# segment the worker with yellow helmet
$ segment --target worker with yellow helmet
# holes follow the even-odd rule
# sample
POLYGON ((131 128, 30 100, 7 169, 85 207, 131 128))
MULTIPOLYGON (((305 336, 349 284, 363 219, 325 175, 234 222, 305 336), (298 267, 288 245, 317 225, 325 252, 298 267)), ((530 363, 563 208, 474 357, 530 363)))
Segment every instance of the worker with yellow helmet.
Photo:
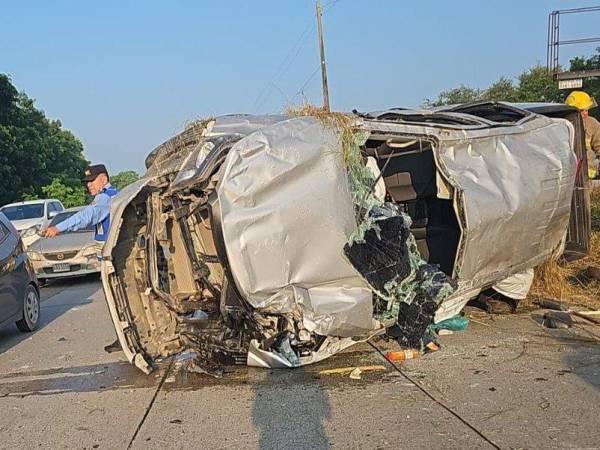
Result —
POLYGON ((572 91, 565 100, 565 104, 577 108, 580 112, 584 125, 588 162, 588 174, 589 178, 595 178, 598 172, 598 156, 600 156, 600 123, 597 119, 590 117, 588 113, 589 109, 595 108, 597 105, 596 101, 589 95, 582 91, 572 91))

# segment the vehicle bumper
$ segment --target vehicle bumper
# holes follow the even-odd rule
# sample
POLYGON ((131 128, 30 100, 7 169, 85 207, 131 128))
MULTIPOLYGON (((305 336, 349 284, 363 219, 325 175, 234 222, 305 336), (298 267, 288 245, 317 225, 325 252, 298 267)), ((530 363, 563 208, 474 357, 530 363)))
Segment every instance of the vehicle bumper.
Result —
POLYGON ((45 279, 64 278, 82 276, 95 273, 100 273, 100 262, 94 258, 79 258, 70 260, 53 262, 43 261, 33 261, 36 275, 38 279, 45 279), (54 266, 59 263, 64 264, 69 264, 69 270, 67 271, 54 272, 54 266))

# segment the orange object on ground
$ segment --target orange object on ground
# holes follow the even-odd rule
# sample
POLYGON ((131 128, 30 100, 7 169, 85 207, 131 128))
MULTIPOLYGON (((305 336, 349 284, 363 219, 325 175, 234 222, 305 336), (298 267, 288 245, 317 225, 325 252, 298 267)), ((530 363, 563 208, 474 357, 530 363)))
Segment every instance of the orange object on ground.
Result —
POLYGON ((415 359, 419 358, 420 354, 418 351, 411 349, 406 350, 391 352, 386 352, 386 360, 394 362, 402 361, 410 359, 415 359))
MULTIPOLYGON (((440 349, 440 346, 437 344, 433 342, 429 342, 426 346, 426 353, 429 353, 437 351, 440 349)), ((442 331, 441 329, 440 331, 442 331)))

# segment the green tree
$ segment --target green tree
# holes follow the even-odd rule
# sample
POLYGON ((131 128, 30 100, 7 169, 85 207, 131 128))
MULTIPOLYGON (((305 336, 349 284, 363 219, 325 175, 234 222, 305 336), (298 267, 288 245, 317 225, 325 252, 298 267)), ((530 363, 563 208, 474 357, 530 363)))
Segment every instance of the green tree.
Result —
POLYGON ((564 102, 564 93, 559 90, 557 83, 548 72, 546 68, 540 65, 536 65, 518 76, 518 85, 517 89, 518 93, 516 101, 523 102, 564 102))
POLYGON ((481 97, 486 100, 497 101, 506 101, 513 102, 518 101, 519 95, 518 89, 510 78, 502 77, 495 82, 488 88, 484 91, 481 97))
POLYGON ((565 97, 565 93, 559 90, 556 82, 543 66, 537 65, 519 74, 516 84, 511 78, 502 77, 485 89, 472 88, 462 85, 457 88, 442 92, 435 101, 426 100, 423 106, 438 106, 470 102, 478 100, 486 100, 516 102, 562 102, 565 97))
POLYGON ((34 101, 23 93, 19 93, 6 75, 0 73, 0 205, 27 197, 43 195, 42 186, 49 186, 57 177, 66 186, 76 189, 81 186, 79 180, 84 167, 87 163, 83 155, 83 145, 71 132, 63 129, 60 121, 47 119, 42 111, 35 108, 34 101))
POLYGON ((120 190, 132 183, 138 180, 140 177, 135 171, 130 170, 126 171, 122 171, 110 177, 110 181, 113 186, 120 190))
POLYGON ((65 207, 66 208, 81 206, 89 203, 89 198, 85 190, 81 184, 76 187, 66 186, 59 178, 55 178, 51 184, 42 187, 41 190, 46 198, 52 198, 60 200, 65 207))
POLYGON ((436 100, 426 99, 424 103, 424 107, 432 107, 472 102, 480 99, 483 93, 481 90, 461 85, 459 87, 440 93, 436 100))

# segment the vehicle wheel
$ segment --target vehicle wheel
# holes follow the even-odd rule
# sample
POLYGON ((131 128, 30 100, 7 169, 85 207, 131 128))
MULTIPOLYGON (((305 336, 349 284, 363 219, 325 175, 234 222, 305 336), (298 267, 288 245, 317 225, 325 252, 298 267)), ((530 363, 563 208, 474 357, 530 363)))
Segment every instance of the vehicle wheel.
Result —
POLYGON ((15 323, 20 331, 25 332, 31 332, 38 328, 40 317, 40 299, 37 290, 31 285, 29 285, 26 290, 23 303, 23 318, 15 323))

